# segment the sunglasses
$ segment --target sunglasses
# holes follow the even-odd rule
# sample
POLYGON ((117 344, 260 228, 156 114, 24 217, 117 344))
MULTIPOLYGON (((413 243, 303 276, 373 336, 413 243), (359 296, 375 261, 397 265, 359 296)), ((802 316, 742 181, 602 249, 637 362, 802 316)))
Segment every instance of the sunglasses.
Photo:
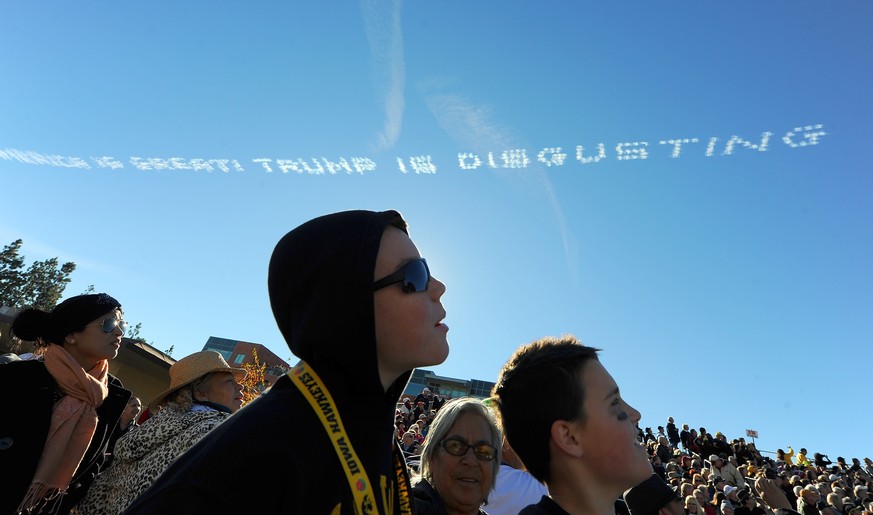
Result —
POLYGON ((450 437, 440 442, 440 446, 448 453, 455 456, 465 456, 471 447, 475 457, 481 461, 493 461, 496 457, 497 452, 496 448, 486 443, 467 444, 466 442, 458 437, 450 437))
POLYGON ((95 325, 98 323, 102 324, 101 327, 102 331, 107 334, 111 333, 117 328, 121 330, 122 336, 125 332, 128 327, 128 323, 126 321, 115 318, 107 318, 102 320, 102 322, 97 322, 87 325, 95 325))
POLYGON ((379 280, 374 282, 374 291, 375 291, 396 283, 402 283, 403 292, 408 293, 423 292, 427 290, 429 282, 431 278, 430 271, 424 258, 420 258, 415 260, 408 262, 395 272, 379 280))

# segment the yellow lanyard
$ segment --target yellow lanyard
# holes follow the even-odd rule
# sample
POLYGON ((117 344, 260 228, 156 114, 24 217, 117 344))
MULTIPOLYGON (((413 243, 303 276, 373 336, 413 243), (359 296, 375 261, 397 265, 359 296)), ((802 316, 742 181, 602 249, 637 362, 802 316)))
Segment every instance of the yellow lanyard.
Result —
MULTIPOLYGON (((332 443, 345 472, 355 501, 355 514, 378 514, 372 487, 363 466, 346 434, 340 415, 329 392, 313 369, 302 361, 287 373, 292 382, 302 393, 320 420, 332 443)), ((408 481, 406 476, 405 465, 395 451, 395 469, 399 488, 401 513, 407 514, 411 513, 408 481)), ((386 499, 386 509, 390 510, 392 502, 386 499)))

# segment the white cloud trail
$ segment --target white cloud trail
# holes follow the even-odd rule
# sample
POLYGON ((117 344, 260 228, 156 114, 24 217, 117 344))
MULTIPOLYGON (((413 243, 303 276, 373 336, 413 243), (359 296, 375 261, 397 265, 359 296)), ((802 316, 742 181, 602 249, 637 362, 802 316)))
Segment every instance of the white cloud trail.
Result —
MULTIPOLYGON (((490 107, 475 104, 457 94, 431 93, 425 91, 424 96, 426 104, 445 132, 460 146, 482 155, 489 151, 498 151, 506 149, 527 148, 511 128, 495 122, 490 107)), ((520 181, 524 191, 531 191, 531 186, 537 187, 546 196, 548 203, 554 214, 562 239, 566 265, 573 283, 578 285, 578 245, 570 230, 553 186, 546 173, 536 161, 532 161, 531 165, 523 168, 501 169, 497 176, 509 180, 520 181)))
POLYGON ((401 132, 405 103, 404 93, 405 85, 405 69, 403 40, 401 26, 401 0, 359 0, 363 16, 364 26, 372 57, 371 75, 378 100, 384 103, 385 120, 383 129, 378 136, 378 150, 390 149, 397 141, 401 132))

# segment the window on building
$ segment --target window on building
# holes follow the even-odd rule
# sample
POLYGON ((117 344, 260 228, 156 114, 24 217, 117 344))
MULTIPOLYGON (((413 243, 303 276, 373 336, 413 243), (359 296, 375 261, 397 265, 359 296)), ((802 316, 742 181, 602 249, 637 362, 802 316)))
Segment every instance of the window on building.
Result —
POLYGON ((242 364, 245 359, 245 355, 243 354, 239 354, 235 357, 234 362, 236 364, 242 364))

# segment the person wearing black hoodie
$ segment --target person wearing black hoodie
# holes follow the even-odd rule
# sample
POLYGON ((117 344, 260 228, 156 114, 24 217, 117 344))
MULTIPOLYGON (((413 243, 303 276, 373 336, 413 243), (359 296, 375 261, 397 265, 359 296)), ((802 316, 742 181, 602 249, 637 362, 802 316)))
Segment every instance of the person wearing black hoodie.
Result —
POLYGON ((276 246, 270 264, 268 285, 273 313, 290 349, 302 361, 262 396, 221 425, 181 457, 128 509, 127 514, 222 513, 339 513, 411 513, 409 485, 401 453, 395 443, 393 423, 397 401, 414 367, 440 364, 448 355, 446 315, 440 301, 446 285, 433 278, 408 235, 405 222, 397 212, 348 211, 315 218, 287 234, 276 246))

